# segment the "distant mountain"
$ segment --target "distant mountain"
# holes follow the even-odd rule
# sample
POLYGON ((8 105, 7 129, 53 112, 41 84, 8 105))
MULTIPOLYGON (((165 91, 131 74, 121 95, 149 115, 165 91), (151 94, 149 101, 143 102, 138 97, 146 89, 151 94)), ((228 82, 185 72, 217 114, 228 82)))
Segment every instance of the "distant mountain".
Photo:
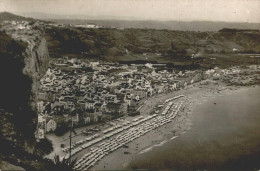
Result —
POLYGON ((21 12, 16 14, 26 17, 30 17, 38 19, 46 20, 61 19, 78 20, 113 20, 141 20, 135 17, 126 17, 122 18, 117 16, 105 15, 98 15, 94 16, 88 15, 89 16, 83 15, 68 15, 52 14, 41 12, 21 12))
POLYGON ((224 28, 248 29, 260 29, 260 23, 233 23, 223 22, 201 21, 155 21, 149 20, 145 21, 131 20, 83 20, 76 19, 78 20, 72 19, 54 19, 51 21, 59 22, 57 23, 74 24, 96 23, 98 25, 108 27, 127 28, 154 29, 163 30, 161 29, 172 30, 193 31, 217 31, 224 28))
MULTIPOLYGON (((67 24, 79 24, 94 23, 98 25, 107 27, 128 28, 148 29, 167 30, 171 30, 194 31, 216 31, 220 30, 224 28, 247 29, 260 29, 260 23, 243 23, 233 22, 211 21, 170 21, 148 20, 139 20, 136 18, 128 18, 124 19, 113 16, 94 16, 72 15, 66 15, 50 14, 38 12, 30 13, 19 13, 20 16, 5 12, 3 15, 6 18, 15 18, 19 19, 21 16, 27 17, 31 17, 35 19, 45 20, 50 21, 67 24)), ((0 14, 0 22, 1 20, 1 12, 0 14)))
POLYGON ((33 21, 35 19, 29 18, 28 18, 17 15, 7 12, 0 12, 0 22, 2 22, 6 20, 11 20, 18 21, 25 20, 29 21, 33 21))

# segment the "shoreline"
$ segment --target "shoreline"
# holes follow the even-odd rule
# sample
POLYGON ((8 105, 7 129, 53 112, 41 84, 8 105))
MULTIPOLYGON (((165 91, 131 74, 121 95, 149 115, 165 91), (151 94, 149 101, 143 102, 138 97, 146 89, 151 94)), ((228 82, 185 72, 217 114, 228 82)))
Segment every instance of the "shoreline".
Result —
MULTIPOLYGON (((201 105, 195 105, 191 106, 191 110, 193 123, 192 129, 183 134, 174 140, 169 141, 162 146, 146 153, 136 155, 135 159, 125 168, 128 169, 132 168, 139 169, 145 168, 150 169, 199 170, 254 170, 260 167, 258 160, 260 155, 259 144, 260 146, 260 137, 258 132, 259 128, 260 114, 259 110, 260 86, 253 86, 251 87, 241 87, 232 91, 226 91, 220 94, 218 94, 201 105)), ((204 97, 198 100, 204 101, 204 97)))
MULTIPOLYGON (((114 169, 123 169, 128 167, 131 163, 134 158, 140 154, 142 154, 152 150, 154 148, 162 146, 167 142, 175 139, 184 134, 191 129, 192 124, 192 110, 193 106, 198 105, 213 98, 227 94, 233 93, 242 88, 248 88, 246 87, 238 87, 232 86, 226 87, 224 83, 214 84, 216 82, 214 81, 208 85, 201 85, 198 83, 189 88, 185 89, 175 92, 164 95, 161 99, 167 99, 170 95, 170 97, 181 94, 187 95, 184 103, 176 118, 171 122, 157 129, 152 131, 145 135, 140 137, 132 142, 128 143, 128 148, 121 148, 112 153, 105 157, 93 167, 91 169, 95 170, 114 169), (126 152, 129 154, 124 154, 126 152)), ((152 103, 153 99, 159 97, 154 97, 146 101, 146 105, 152 103)), ((141 114, 148 111, 145 108, 145 104, 140 110, 141 114)), ((161 101, 158 98, 157 101, 161 101)))

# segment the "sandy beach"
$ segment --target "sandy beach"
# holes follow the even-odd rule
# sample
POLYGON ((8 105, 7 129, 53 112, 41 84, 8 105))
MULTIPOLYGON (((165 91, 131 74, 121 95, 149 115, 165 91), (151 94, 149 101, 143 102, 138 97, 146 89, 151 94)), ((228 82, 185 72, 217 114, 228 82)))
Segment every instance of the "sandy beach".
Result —
POLYGON ((190 130, 192 126, 192 108, 218 96, 222 96, 239 91, 239 88, 233 87, 227 87, 221 83, 217 84, 210 81, 210 83, 206 85, 200 85, 200 83, 195 84, 185 88, 179 91, 157 96, 147 100, 140 110, 141 114, 148 114, 152 110, 152 106, 161 101, 168 99, 168 98, 182 94, 186 95, 186 97, 180 111, 175 119, 171 122, 163 126, 158 128, 139 138, 128 144, 128 148, 121 148, 110 154, 106 156, 91 169, 96 170, 100 170, 107 169, 105 170, 121 169, 126 168, 132 161, 137 155, 145 153, 150 151, 156 147, 163 146, 167 142, 172 139, 176 139, 183 134, 190 130))
POLYGON ((158 148, 156 147, 145 153, 138 153, 126 168, 150 169, 187 170, 247 170, 260 169, 259 160, 260 153, 259 149, 260 143, 259 128, 260 115, 259 108, 260 88, 259 86, 253 86, 251 87, 241 87, 232 91, 227 90, 217 93, 213 96, 207 96, 211 94, 204 94, 202 98, 198 98, 189 106, 192 123, 191 129, 173 140, 166 141, 163 146, 158 148))

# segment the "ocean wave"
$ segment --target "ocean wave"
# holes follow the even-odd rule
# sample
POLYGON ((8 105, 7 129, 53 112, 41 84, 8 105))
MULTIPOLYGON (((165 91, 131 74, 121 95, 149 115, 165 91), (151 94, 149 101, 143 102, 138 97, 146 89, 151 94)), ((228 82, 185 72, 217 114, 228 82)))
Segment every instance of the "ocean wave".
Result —
POLYGON ((178 137, 179 136, 174 136, 169 140, 172 140, 178 137))
POLYGON ((165 144, 165 143, 178 137, 179 136, 174 136, 168 140, 165 140, 158 144, 156 144, 143 150, 138 153, 141 154, 151 151, 154 147, 159 147, 165 144))
POLYGON ((152 150, 153 148, 153 146, 150 147, 145 149, 140 152, 139 154, 145 153, 152 150))
POLYGON ((169 140, 164 140, 166 141, 162 141, 161 143, 154 145, 154 146, 158 147, 156 146, 161 146, 167 142, 169 140))

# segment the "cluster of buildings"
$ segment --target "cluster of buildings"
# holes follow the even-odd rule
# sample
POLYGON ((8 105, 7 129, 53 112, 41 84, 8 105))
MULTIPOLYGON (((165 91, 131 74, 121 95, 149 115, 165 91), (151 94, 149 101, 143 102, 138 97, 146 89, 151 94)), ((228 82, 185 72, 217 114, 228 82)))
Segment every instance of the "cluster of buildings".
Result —
POLYGON ((128 114, 137 109, 138 103, 141 99, 148 98, 156 94, 165 93, 177 90, 202 79, 203 74, 199 71, 189 71, 183 72, 181 71, 177 73, 167 68, 165 64, 130 64, 130 65, 115 63, 111 63, 100 61, 91 62, 73 58, 63 58, 51 61, 50 67, 40 81, 40 91, 38 95, 38 100, 37 107, 39 115, 39 127, 43 133, 54 131, 57 127, 66 125, 80 126, 95 122, 104 121, 116 117, 128 114), (71 121, 70 125, 67 121, 71 121))
POLYGON ((88 23, 84 24, 77 24, 73 26, 75 27, 88 28, 100 28, 103 26, 98 26, 97 24, 91 23, 88 23))
POLYGON ((46 26, 46 28, 50 28, 55 27, 64 28, 69 26, 69 27, 84 28, 89 28, 93 29, 96 28, 94 29, 99 28, 104 28, 104 26, 100 26, 94 23, 77 24, 68 24, 49 22, 51 23, 47 23, 46 26))

